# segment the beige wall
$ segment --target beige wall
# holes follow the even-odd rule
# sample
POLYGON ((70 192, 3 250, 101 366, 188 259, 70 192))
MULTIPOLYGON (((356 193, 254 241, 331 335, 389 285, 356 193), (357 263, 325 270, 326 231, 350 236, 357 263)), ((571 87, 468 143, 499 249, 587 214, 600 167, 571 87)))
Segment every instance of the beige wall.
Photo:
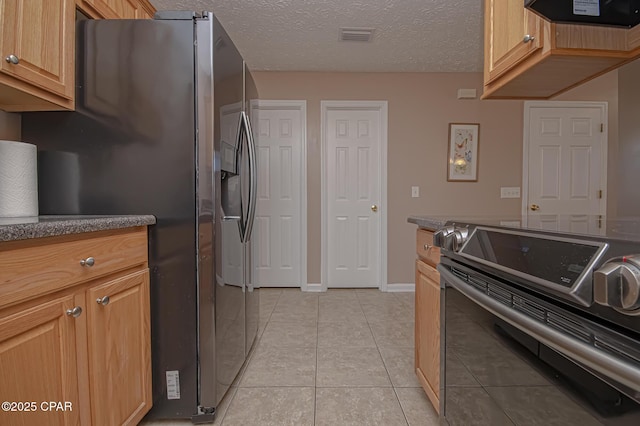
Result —
POLYGON ((0 139, 5 140, 12 140, 19 141, 21 136, 20 121, 21 116, 17 113, 7 113, 3 111, 0 111, 0 139))
MULTIPOLYGON (((388 100, 388 106, 388 283, 408 283, 414 281, 415 226, 405 222, 408 215, 486 215, 519 216, 521 199, 500 199, 500 186, 521 186, 522 164, 523 101, 499 101, 457 100, 456 95, 458 88, 475 88, 482 92, 482 75, 477 73, 361 73, 255 72, 254 76, 262 99, 307 100, 308 206, 308 283, 320 283, 320 221, 320 100, 388 100), (475 183, 446 182, 446 167, 448 126, 450 122, 480 122, 479 163, 479 180, 475 183), (420 186, 420 198, 411 198, 411 188, 415 185, 420 186)), ((618 147, 618 71, 612 72, 559 96, 556 100, 608 101, 609 105, 609 129, 608 215, 614 216, 619 204, 626 214, 633 210, 640 201, 630 207, 622 199, 618 202, 615 189, 618 185, 620 169, 625 173, 640 170, 632 159, 639 157, 637 101, 640 86, 636 82, 640 62, 629 65, 621 70, 620 111, 625 128, 620 130, 622 143, 618 147), (621 169, 618 164, 628 164, 627 169, 621 169)), ((0 139, 20 140, 20 114, 0 112, 0 139)), ((625 190, 635 193, 635 179, 625 190)))
POLYGON ((498 101, 458 100, 456 96, 458 88, 475 88, 481 93, 482 75, 478 73, 317 73, 255 72, 254 76, 262 99, 307 100, 308 186, 308 283, 320 283, 321 224, 320 195, 320 100, 388 100, 388 106, 388 254, 388 283, 409 283, 414 282, 415 226, 406 222, 408 215, 520 215, 520 199, 500 199, 500 186, 521 186, 523 101, 498 101), (446 182, 448 123, 451 122, 480 123, 479 152, 479 177, 477 183, 446 182), (420 198, 411 198, 411 188, 414 184, 420 186, 420 198))

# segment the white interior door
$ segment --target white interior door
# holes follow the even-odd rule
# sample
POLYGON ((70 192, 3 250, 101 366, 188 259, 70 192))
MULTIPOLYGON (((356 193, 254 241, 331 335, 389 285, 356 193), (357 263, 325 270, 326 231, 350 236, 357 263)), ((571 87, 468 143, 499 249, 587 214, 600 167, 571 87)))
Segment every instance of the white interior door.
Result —
POLYGON ((601 215, 605 215, 606 207, 606 165, 607 141, 604 126, 606 119, 606 104, 576 106, 551 103, 538 104, 531 102, 525 106, 525 123, 528 117, 528 149, 525 153, 528 163, 525 167, 528 171, 526 192, 527 198, 523 204, 523 212, 526 216, 528 226, 544 229, 570 231, 584 233, 598 233, 602 228, 603 221, 601 215))
POLYGON ((386 102, 385 109, 367 107, 323 108, 323 131, 325 147, 325 204, 324 215, 326 246, 322 248, 326 266, 326 278, 322 284, 328 287, 381 287, 382 281, 381 265, 386 261, 386 255, 382 257, 381 214, 386 207, 382 202, 382 178, 385 172, 381 168, 382 139, 386 140, 386 102))
POLYGON ((303 218, 303 201, 306 188, 304 173, 304 119, 305 113, 304 102, 262 101, 252 109, 252 120, 257 148, 258 170, 258 187, 253 250, 253 265, 255 278, 261 287, 306 287, 306 237, 306 222, 303 218))

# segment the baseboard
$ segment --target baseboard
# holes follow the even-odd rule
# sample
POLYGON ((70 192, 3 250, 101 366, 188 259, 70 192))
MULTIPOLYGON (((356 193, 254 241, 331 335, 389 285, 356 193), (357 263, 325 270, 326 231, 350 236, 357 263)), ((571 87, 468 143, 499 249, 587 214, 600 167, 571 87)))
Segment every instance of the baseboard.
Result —
POLYGON ((389 292, 414 292, 415 290, 415 283, 388 283, 386 291, 389 292))
POLYGON ((319 283, 308 283, 306 288, 306 292, 322 292, 322 285, 319 283))
POLYGON ((301 287, 298 285, 281 284, 277 283, 279 284, 266 284, 262 285, 262 283, 259 288, 270 288, 289 289, 298 289, 301 287))
MULTIPOLYGON (((387 285, 387 292, 415 292, 415 283, 391 283, 387 285)), ((322 285, 319 283, 308 283, 304 291, 309 292, 323 292, 322 285)))

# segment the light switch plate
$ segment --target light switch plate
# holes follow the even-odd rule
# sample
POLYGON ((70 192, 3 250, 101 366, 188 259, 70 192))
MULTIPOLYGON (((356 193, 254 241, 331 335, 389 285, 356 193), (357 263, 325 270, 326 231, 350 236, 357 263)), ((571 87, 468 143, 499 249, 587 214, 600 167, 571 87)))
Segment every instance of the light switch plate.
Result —
POLYGON ((501 187, 501 198, 520 198, 521 196, 520 191, 520 187, 501 187))
POLYGON ((411 194, 412 198, 418 198, 419 196, 419 186, 412 186, 411 190, 411 194))

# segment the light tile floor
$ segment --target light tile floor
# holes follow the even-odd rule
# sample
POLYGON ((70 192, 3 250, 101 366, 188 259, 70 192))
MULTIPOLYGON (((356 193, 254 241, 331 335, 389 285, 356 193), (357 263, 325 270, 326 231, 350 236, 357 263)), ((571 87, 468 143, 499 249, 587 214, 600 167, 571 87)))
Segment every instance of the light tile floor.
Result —
MULTIPOLYGON (((214 425, 231 426, 329 425, 334 426, 360 425, 373 426, 378 425, 427 426, 439 424, 437 415, 420 387, 414 372, 414 293, 383 293, 375 289, 352 290, 330 290, 325 293, 304 293, 295 289, 261 289, 260 324, 256 345, 244 369, 218 408, 214 425)), ((187 426, 191 422, 156 421, 142 423, 146 426, 187 426)))

